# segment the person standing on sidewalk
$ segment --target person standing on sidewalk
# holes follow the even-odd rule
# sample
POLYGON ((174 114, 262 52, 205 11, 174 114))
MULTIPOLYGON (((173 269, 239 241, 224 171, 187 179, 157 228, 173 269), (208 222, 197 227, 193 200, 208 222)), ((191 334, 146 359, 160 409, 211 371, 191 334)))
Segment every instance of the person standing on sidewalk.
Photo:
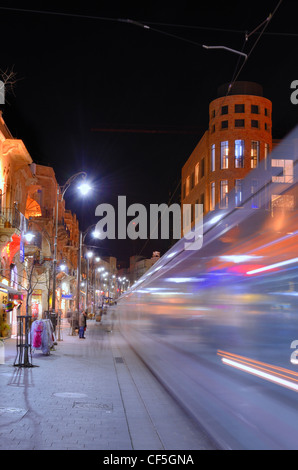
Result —
POLYGON ((84 311, 83 311, 80 316, 79 321, 79 338, 84 339, 86 339, 85 338, 84 334, 87 327, 87 313, 84 311))

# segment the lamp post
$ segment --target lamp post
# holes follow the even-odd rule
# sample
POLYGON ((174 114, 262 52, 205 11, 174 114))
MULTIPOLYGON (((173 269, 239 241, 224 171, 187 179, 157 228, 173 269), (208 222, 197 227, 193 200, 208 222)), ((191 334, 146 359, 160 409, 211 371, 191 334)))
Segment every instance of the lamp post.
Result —
MULTIPOLYGON (((53 271, 53 286, 52 309, 55 313, 56 305, 56 280, 57 258, 57 249, 58 227, 58 223, 59 201, 59 195, 61 192, 61 201, 63 201, 65 193, 72 183, 81 175, 84 181, 85 181, 87 175, 85 172, 78 172, 69 178, 63 187, 57 185, 56 204, 56 208, 55 231, 54 248, 53 271)), ((91 188, 86 182, 83 182, 79 187, 80 190, 83 195, 87 194, 91 188)))
POLYGON ((86 288, 86 297, 85 301, 86 303, 85 308, 87 315, 88 313, 88 302, 89 284, 89 261, 93 256, 93 252, 89 251, 88 253, 87 251, 87 271, 86 288))
MULTIPOLYGON (((80 232, 79 248, 78 253, 78 259, 77 280, 77 286, 76 307, 76 311, 79 312, 80 308, 80 297, 81 277, 81 266, 82 250, 84 243, 86 237, 90 230, 96 226, 96 224, 93 224, 88 227, 84 232, 80 232)), ((97 235, 96 229, 93 233, 94 238, 98 238, 98 233, 97 235)))

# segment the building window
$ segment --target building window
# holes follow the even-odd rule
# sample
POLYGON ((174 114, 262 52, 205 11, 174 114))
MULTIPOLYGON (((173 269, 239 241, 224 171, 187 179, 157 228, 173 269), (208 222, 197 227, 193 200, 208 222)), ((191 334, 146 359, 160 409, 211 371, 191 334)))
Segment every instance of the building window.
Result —
POLYGON ((268 166, 267 164, 268 160, 267 160, 269 153, 269 144, 267 143, 265 143, 264 152, 264 162, 265 160, 264 167, 266 171, 268 166))
POLYGON ((204 193, 202 194, 201 195, 201 199, 200 197, 201 203, 203 206, 203 210, 205 210, 205 197, 204 193))
POLYGON ((271 198, 271 205, 273 210, 277 209, 282 210, 293 210, 295 207, 295 202, 294 197, 293 195, 289 195, 285 194, 287 195, 272 195, 271 198))
POLYGON ((229 152, 228 141, 224 141, 222 142, 221 143, 221 169, 228 169, 228 156, 229 152))
POLYGON ((259 161, 259 154, 260 142, 258 141, 252 141, 251 146, 251 168, 257 168, 259 161))
POLYGON ((235 168, 244 168, 244 140, 235 140, 235 168))
POLYGON ((195 180, 194 175, 194 171, 191 175, 191 191, 194 187, 194 178, 195 180))
POLYGON ((199 206, 198 208, 199 204, 199 200, 198 198, 195 202, 195 220, 197 220, 199 216, 199 206))
POLYGON ((215 208, 215 182, 213 182, 211 183, 211 187, 210 204, 210 211, 213 211, 215 208))
POLYGON ((211 111, 211 119, 215 118, 215 109, 211 111))
POLYGON ((278 167, 284 169, 281 171, 282 175, 274 176, 272 178, 272 182, 277 183, 293 183, 293 160, 277 159, 272 159, 271 162, 271 166, 274 167, 278 167))
POLYGON ((190 191, 190 179, 189 175, 186 179, 186 196, 188 196, 190 191))
POLYGON ((221 114, 224 115, 228 114, 228 105, 224 105, 226 106, 222 106, 221 109, 221 114))
POLYGON ((251 113, 254 114, 259 114, 259 106, 257 105, 251 105, 251 113))
POLYGON ((201 161, 201 177, 202 179, 205 175, 205 161, 204 157, 201 161))
POLYGON ((244 113, 245 111, 245 105, 243 104, 235 104, 235 113, 244 113))
POLYGON ((228 127, 228 121, 226 120, 227 121, 222 121, 221 124, 221 129, 227 129, 228 127))
POLYGON ((236 179, 235 182, 235 206, 238 207, 242 205, 243 199, 243 180, 241 179, 236 179))
POLYGON ((269 109, 265 108, 265 116, 269 117, 269 109))
POLYGON ((215 145, 214 143, 211 147, 211 172, 215 171, 215 145))
POLYGON ((251 127, 254 128, 259 128, 259 121, 257 120, 251 120, 251 127))
POLYGON ((211 132, 212 134, 215 133, 215 125, 212 125, 211 128, 211 132))
POLYGON ((222 209, 228 208, 228 180, 223 180, 221 181, 220 182, 220 208, 224 208, 222 209))
POLYGON ((236 119, 235 122, 235 128, 244 128, 245 126, 245 120, 243 119, 236 119))
POLYGON ((259 206, 259 198, 257 193, 258 185, 258 180, 254 179, 252 179, 251 184, 251 196, 252 194, 251 202, 251 208, 258 208, 259 206))
POLYGON ((199 163, 197 163, 195 167, 195 185, 197 185, 199 181, 199 163))

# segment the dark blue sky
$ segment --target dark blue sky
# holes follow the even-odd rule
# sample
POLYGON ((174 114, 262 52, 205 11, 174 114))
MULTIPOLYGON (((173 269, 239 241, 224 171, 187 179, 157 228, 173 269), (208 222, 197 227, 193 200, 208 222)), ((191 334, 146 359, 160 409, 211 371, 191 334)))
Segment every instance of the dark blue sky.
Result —
MULTIPOLYGON (((278 4, 276 0, 241 2, 237 1, 215 2, 172 2, 169 6, 162 2, 150 2, 136 7, 130 2, 98 2, 97 6, 86 1, 63 5, 57 2, 25 2, 0 2, 0 7, 4 7, 48 11, 62 15, 0 10, 2 43, 0 61, 0 70, 13 67, 18 79, 13 94, 8 95, 3 115, 14 136, 23 139, 34 161, 54 167, 59 183, 63 184, 75 172, 85 170, 92 177, 96 190, 89 202, 80 203, 71 189, 66 197, 67 206, 77 213, 82 229, 95 222, 95 206, 104 202, 115 204, 118 195, 126 195, 130 203, 138 202, 145 204, 167 202, 179 183, 181 168, 208 126, 208 104, 216 95, 218 86, 231 81, 240 57, 225 51, 207 51, 201 47, 162 33, 168 33, 200 44, 221 45, 241 50, 244 44, 244 31, 252 31, 265 20, 278 4), (150 26, 151 30, 114 20, 120 18, 138 20, 150 26), (107 129, 122 129, 122 132, 102 132, 107 129), (106 17, 94 19, 86 17, 106 17)), ((273 137, 282 138, 297 124, 298 107, 290 102, 290 83, 298 78, 298 64, 297 1, 283 1, 252 53, 239 76, 239 80, 249 80, 261 83, 264 88, 264 95, 273 101, 273 137)), ((119 258, 141 250, 144 243, 131 245, 102 243, 107 253, 114 254, 119 258)), ((148 244, 142 254, 150 256, 153 248, 163 251, 165 247, 148 244)), ((254 33, 246 44, 245 53, 250 51, 259 35, 254 33)))

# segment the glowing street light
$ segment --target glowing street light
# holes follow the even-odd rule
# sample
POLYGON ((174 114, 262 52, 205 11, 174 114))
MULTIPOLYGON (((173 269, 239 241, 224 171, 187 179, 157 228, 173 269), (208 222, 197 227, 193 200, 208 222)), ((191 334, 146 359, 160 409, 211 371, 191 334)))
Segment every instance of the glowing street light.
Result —
MULTIPOLYGON (((81 275, 81 261, 84 242, 87 235, 91 230, 91 229, 95 228, 95 229, 92 234, 94 238, 99 238, 99 231, 96 230, 96 224, 91 224, 84 232, 80 232, 79 248, 78 253, 78 259, 77 280, 77 288, 76 305, 76 309, 78 313, 80 309, 80 295, 81 275)), ((85 307, 86 305, 86 298, 85 300, 85 307)), ((80 188, 83 186, 81 184, 80 188)))
POLYGON ((83 178, 83 182, 79 188, 82 195, 86 195, 91 189, 90 185, 85 181, 87 176, 86 172, 78 172, 69 178, 66 182, 62 188, 57 184, 56 207, 55 233, 54 246, 53 272, 53 290, 52 305, 52 309, 55 313, 56 305, 56 280, 57 258, 57 250, 58 228, 58 223, 59 201, 59 196, 61 193, 61 201, 63 201, 65 193, 75 180, 80 176, 83 178))
POLYGON ((32 241, 35 237, 35 235, 31 232, 27 232, 24 236, 27 242, 29 243, 33 242, 32 241))
POLYGON ((92 188, 91 187, 88 183, 84 182, 86 183, 82 183, 79 187, 78 185, 78 188, 80 191, 82 195, 86 195, 90 192, 92 188))

